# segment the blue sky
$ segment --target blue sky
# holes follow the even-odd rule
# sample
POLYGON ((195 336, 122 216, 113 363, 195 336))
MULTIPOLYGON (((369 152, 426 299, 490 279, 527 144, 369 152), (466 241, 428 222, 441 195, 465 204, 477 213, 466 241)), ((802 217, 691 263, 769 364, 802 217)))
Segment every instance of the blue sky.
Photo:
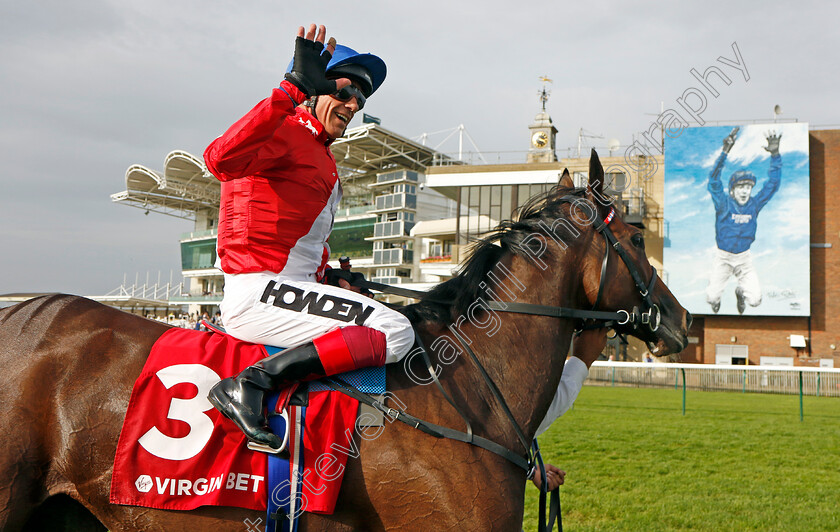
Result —
MULTIPOLYGON (((746 314, 781 315, 809 315, 809 230, 809 176, 807 123, 742 125, 720 177, 726 189, 731 173, 746 168, 758 178, 753 195, 766 183, 770 159, 764 148, 767 144, 764 137, 769 132, 781 133, 782 178, 780 188, 759 214, 756 238, 750 249, 762 287, 763 301, 757 308, 748 307, 746 314)), ((666 140, 665 197, 665 218, 669 225, 671 246, 664 249, 664 266, 668 274, 669 287, 688 310, 700 314, 711 313, 705 294, 716 248, 714 223, 715 211, 707 186, 709 174, 721 152, 722 141, 732 130, 732 126, 687 128, 679 137, 666 140)), ((733 277, 727 286, 722 299, 720 314, 736 314, 734 291, 736 284, 733 277)))

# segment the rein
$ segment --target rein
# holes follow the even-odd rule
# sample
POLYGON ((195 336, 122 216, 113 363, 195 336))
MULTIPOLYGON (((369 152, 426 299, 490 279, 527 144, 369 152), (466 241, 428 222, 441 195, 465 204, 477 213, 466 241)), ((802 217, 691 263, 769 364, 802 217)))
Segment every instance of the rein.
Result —
MULTIPOLYGON (((646 283, 625 249, 614 235, 609 226, 615 217, 615 211, 612 207, 606 218, 601 220, 590 204, 582 201, 576 196, 566 195, 560 201, 574 204, 588 211, 587 219, 594 219, 593 226, 605 239, 605 252, 601 268, 598 294, 591 310, 513 302, 488 301, 487 306, 490 310, 523 314, 597 321, 604 322, 599 327, 610 327, 614 325, 630 325, 635 329, 646 325, 653 333, 658 330, 661 319, 660 308, 652 301, 651 294, 658 278, 656 269, 652 267, 651 279, 646 283), (615 250, 627 268, 646 307, 643 311, 636 306, 632 310, 604 311, 595 310, 600 304, 606 283, 606 271, 611 248, 615 250)), ((407 289, 360 279, 353 285, 391 294, 430 302, 451 303, 447 301, 437 301, 428 297, 426 292, 407 289)), ((576 327, 576 331, 584 330, 585 326, 576 327)))
MULTIPOLYGON (((611 208, 606 218, 601 220, 592 206, 578 197, 569 195, 560 199, 564 202, 574 204, 588 211, 588 219, 594 219, 594 228, 605 238, 605 254, 602 261, 598 294, 591 310, 513 302, 489 301, 486 308, 495 311, 602 322, 598 327, 611 327, 615 325, 629 325, 636 329, 644 325, 654 332, 658 329, 661 317, 659 307, 653 301, 650 294, 657 280, 657 274, 654 268, 649 282, 645 283, 639 271, 632 263, 629 255, 608 226, 615 217, 615 209, 611 208), (646 307, 641 312, 637 306, 630 311, 622 309, 614 312, 596 310, 600 303, 606 283, 605 277, 610 248, 614 249, 627 268, 646 307)), ((535 439, 529 444, 527 439, 498 388, 468 344, 455 329, 451 329, 455 337, 478 369, 489 390, 507 417, 525 451, 525 456, 518 454, 495 442, 473 434, 471 424, 440 383, 426 349, 416 330, 415 335, 431 377, 445 398, 465 422, 467 431, 463 432, 421 420, 401 410, 387 407, 379 401, 337 378, 325 379, 327 385, 419 430, 438 438, 447 438, 475 445, 502 457, 526 471, 528 479, 532 479, 538 467, 541 474, 542 484, 540 491, 540 531, 551 530, 556 516, 559 530, 563 530, 560 515, 559 488, 552 492, 548 528, 545 523, 545 506, 547 478, 539 448, 535 439)), ((359 279, 353 285, 381 292, 430 302, 449 303, 426 298, 427 293, 359 279)), ((579 332, 587 327, 582 324, 574 329, 579 332)))

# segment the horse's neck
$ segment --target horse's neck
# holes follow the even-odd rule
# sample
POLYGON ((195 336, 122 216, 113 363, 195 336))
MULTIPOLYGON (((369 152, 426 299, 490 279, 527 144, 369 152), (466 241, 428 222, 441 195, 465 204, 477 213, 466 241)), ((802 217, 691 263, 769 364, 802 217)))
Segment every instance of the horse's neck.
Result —
MULTIPOLYGON (((490 311, 483 315, 483 321, 466 319, 457 324, 458 333, 470 342, 470 347, 498 388, 526 436, 532 437, 544 416, 558 386, 573 330, 571 321, 547 317, 490 311)), ((513 257, 503 261, 505 276, 499 275, 491 297, 499 300, 567 307, 577 305, 581 271, 570 254, 555 264, 553 271, 539 270, 520 257, 513 257)), ((468 354, 462 352, 451 371, 444 377, 453 393, 460 395, 477 432, 516 449, 521 446, 509 421, 468 354)))

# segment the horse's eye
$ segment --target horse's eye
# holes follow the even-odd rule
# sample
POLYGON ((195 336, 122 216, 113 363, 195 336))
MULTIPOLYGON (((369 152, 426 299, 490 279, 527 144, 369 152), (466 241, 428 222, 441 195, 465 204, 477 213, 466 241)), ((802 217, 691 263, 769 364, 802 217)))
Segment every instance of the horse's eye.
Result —
POLYGON ((631 237, 631 241, 634 246, 641 249, 644 249, 644 239, 641 234, 637 233, 631 237))

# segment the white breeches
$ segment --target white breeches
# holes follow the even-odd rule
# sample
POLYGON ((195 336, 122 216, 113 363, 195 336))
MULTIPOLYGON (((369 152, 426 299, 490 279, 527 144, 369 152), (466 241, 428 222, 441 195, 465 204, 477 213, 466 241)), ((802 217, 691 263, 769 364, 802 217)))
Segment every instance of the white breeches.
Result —
POLYGON ((239 274, 225 274, 224 298, 220 306, 224 327, 229 334, 241 340, 281 347, 293 347, 309 341, 336 328, 355 325, 369 327, 385 334, 387 347, 386 363, 397 362, 409 351, 414 341, 414 332, 409 321, 405 316, 366 296, 334 286, 305 281, 292 280, 269 272, 239 274))
POLYGON ((762 297, 760 283, 752 261, 751 254, 749 250, 736 254, 717 249, 714 261, 711 277, 706 292, 708 303, 713 304, 720 301, 728 279, 734 275, 737 280, 737 286, 740 287, 747 303, 753 306, 758 306, 761 302, 762 297))

